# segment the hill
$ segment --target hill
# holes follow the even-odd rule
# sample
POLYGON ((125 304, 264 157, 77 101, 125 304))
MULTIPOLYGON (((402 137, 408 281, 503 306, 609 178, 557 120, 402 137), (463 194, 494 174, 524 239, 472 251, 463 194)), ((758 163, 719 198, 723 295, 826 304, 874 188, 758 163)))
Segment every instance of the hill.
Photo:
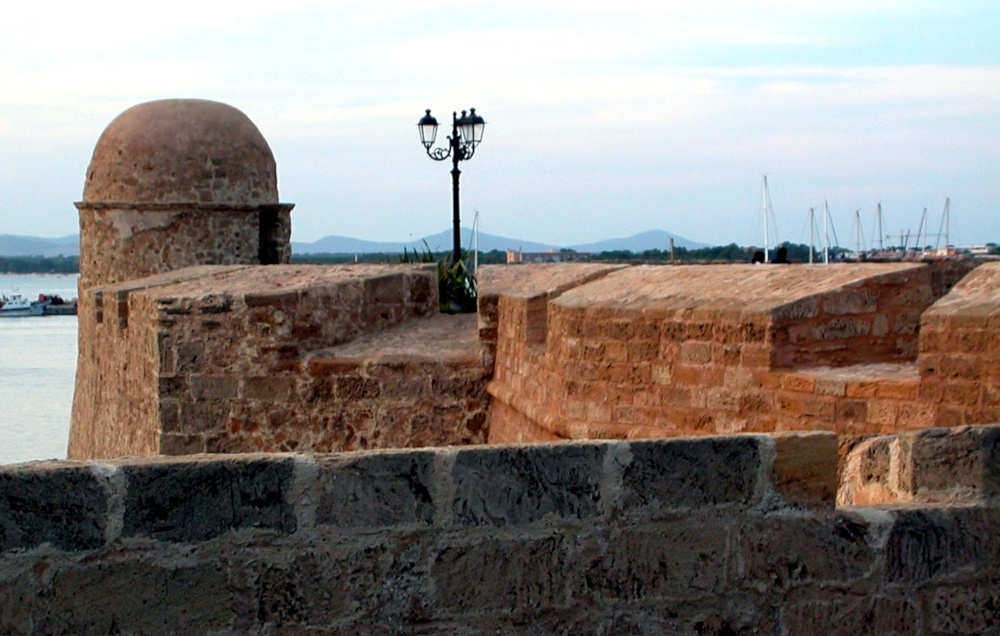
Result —
POLYGON ((626 250, 636 253, 652 249, 669 250, 669 239, 673 237, 676 247, 688 249, 699 249, 711 246, 708 244, 696 242, 675 234, 661 230, 650 230, 628 237, 608 239, 601 241, 570 246, 573 250, 580 252, 598 253, 606 251, 622 251, 626 250))
POLYGON ((18 235, 0 234, 0 256, 73 256, 79 254, 79 238, 76 234, 52 238, 18 235))
MULTIPOLYGON (((688 249, 696 249, 708 246, 662 230, 651 230, 628 237, 614 238, 590 243, 562 246, 479 232, 479 247, 480 251, 505 250, 520 250, 526 252, 542 252, 567 247, 576 251, 596 253, 604 251, 628 250, 636 253, 651 249, 667 250, 670 236, 674 238, 676 246, 688 249)), ((449 251, 452 243, 451 229, 409 242, 390 242, 372 241, 337 235, 330 235, 313 242, 292 242, 292 249, 295 254, 335 253, 342 254, 386 253, 401 253, 403 249, 423 251, 425 242, 433 252, 449 251)), ((73 256, 79 254, 79 239, 77 234, 51 238, 19 235, 1 234, 0 239, 0 256, 73 256)), ((471 248, 471 228, 462 228, 461 232, 463 248, 471 248)))
MULTIPOLYGON (((403 249, 424 251, 424 240, 431 250, 437 252, 450 250, 452 245, 452 231, 447 230, 409 242, 379 242, 334 235, 327 236, 313 242, 292 242, 292 249, 294 254, 327 253, 402 253, 403 249)), ((479 251, 504 250, 508 249, 534 252, 559 249, 555 246, 479 232, 479 251)), ((471 229, 461 228, 462 248, 472 248, 471 229)))
MULTIPOLYGON (((292 246, 294 254, 329 253, 400 253, 405 249, 424 250, 424 240, 433 252, 446 251, 452 247, 451 229, 410 242, 378 242, 333 235, 327 236, 313 242, 293 242, 292 246)), ((614 238, 596 242, 565 246, 576 251, 596 253, 603 251, 626 250, 637 252, 652 249, 668 250, 670 237, 674 238, 676 246, 688 249, 696 249, 708 246, 662 230, 650 230, 630 237, 614 238)), ((561 246, 479 232, 479 251, 506 250, 520 250, 526 252, 541 252, 560 249, 561 246)), ((471 228, 461 228, 462 248, 471 248, 471 228)))

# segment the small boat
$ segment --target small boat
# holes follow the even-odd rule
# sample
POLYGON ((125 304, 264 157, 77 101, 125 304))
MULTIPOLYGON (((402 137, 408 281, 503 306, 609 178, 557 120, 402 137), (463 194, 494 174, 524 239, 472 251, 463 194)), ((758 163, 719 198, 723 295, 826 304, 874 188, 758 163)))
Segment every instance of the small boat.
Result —
POLYGON ((0 295, 0 318, 11 317, 38 316, 43 315, 45 308, 52 301, 46 300, 32 301, 20 294, 0 295))
POLYGON ((77 299, 73 299, 67 300, 58 295, 39 294, 38 301, 48 301, 48 303, 44 308, 44 315, 47 316, 53 315, 58 316, 77 315, 77 299))

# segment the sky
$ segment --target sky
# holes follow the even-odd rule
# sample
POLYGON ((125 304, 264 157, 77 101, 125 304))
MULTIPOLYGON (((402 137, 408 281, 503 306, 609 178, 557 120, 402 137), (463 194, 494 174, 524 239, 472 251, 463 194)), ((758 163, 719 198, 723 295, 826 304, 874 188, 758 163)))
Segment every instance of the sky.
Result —
POLYGON ((839 243, 854 247, 856 209, 867 244, 873 241, 876 204, 884 204, 885 232, 915 231, 926 206, 932 234, 938 231, 945 197, 951 197, 951 242, 963 245, 1000 239, 1000 2, 805 1, 639 2, 446 1, 337 3, 288 0, 146 2, 12 3, 0 23, 0 233, 57 236, 74 233, 86 166, 100 132, 116 115, 134 104, 161 98, 194 97, 226 102, 247 113, 267 139, 277 160, 280 198, 293 204, 293 240, 311 241, 330 234, 400 242, 444 230, 451 224, 450 162, 430 161, 419 143, 415 124, 427 107, 444 123, 451 111, 474 107, 487 121, 484 141, 472 159, 461 164, 463 224, 478 210, 485 232, 566 246, 660 228, 704 243, 762 244, 761 177, 767 173, 778 240, 809 241, 808 210, 828 203, 839 243))

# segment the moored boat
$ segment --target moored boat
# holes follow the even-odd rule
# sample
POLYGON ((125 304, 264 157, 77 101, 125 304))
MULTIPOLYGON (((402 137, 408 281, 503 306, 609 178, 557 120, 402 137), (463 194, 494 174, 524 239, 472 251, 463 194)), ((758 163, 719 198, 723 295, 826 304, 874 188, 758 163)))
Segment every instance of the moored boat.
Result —
POLYGON ((44 314, 45 307, 49 305, 51 301, 47 300, 32 301, 20 294, 15 293, 11 295, 0 295, 0 318, 11 317, 40 316, 44 314))

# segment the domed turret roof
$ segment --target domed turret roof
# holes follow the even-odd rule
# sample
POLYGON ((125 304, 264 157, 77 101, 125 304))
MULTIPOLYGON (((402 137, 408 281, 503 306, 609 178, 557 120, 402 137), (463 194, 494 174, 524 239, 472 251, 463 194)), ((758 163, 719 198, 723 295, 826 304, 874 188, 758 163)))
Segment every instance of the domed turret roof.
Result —
POLYGON ((84 202, 116 202, 142 204, 168 204, 172 203, 238 205, 274 204, 278 202, 275 161, 267 142, 250 119, 236 108, 217 102, 194 99, 169 99, 139 104, 123 112, 108 125, 97 142, 87 173, 83 196, 84 202))

